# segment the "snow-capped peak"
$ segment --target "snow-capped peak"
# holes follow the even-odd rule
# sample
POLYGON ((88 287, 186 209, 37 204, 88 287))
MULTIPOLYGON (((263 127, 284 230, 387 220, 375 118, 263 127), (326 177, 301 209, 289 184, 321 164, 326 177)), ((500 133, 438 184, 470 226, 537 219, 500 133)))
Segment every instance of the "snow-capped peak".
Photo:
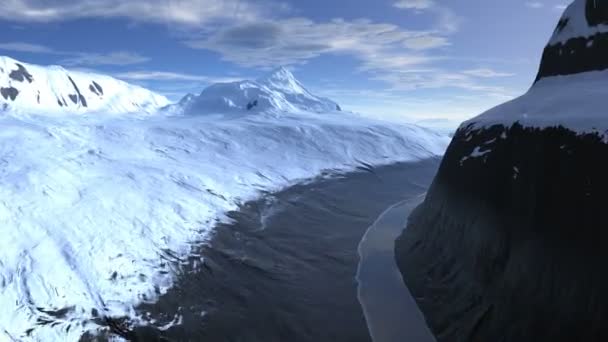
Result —
POLYGON ((575 0, 565 10, 548 45, 562 44, 573 38, 587 38, 599 33, 603 33, 608 32, 608 1, 602 0, 575 0))
POLYGON ((305 88, 295 77, 292 72, 282 66, 268 75, 259 79, 258 78, 258 83, 266 86, 271 89, 282 91, 287 93, 300 94, 310 94, 305 88))
POLYGON ((314 95, 305 88, 288 69, 282 67, 255 81, 244 81, 229 83, 220 83, 212 85, 203 90, 199 96, 188 96, 175 105, 169 106, 165 109, 170 113, 190 115, 219 114, 228 114, 235 115, 253 113, 265 113, 278 114, 288 112, 303 112, 323 113, 341 111, 340 106, 334 101, 314 95))
POLYGON ((170 103, 165 97, 143 88, 107 76, 91 73, 66 70, 59 66, 39 66, 21 62, 6 56, 0 56, 0 111, 31 114, 68 113, 80 114, 94 112, 117 113, 147 113, 155 111, 170 103))

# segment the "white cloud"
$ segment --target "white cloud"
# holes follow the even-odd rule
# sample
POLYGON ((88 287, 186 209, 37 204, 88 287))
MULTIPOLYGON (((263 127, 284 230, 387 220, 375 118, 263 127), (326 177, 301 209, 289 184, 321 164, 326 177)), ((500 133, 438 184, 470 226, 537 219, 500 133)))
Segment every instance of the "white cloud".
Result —
POLYGON ((527 1, 526 3, 525 1, 525 6, 529 7, 527 8, 539 9, 544 7, 544 4, 540 2, 536 1, 527 1))
POLYGON ((392 4, 393 6, 399 9, 406 9, 404 10, 412 9, 418 11, 427 10, 434 14, 437 18, 437 28, 445 33, 452 33, 457 31, 463 19, 457 15, 450 9, 432 0, 400 0, 392 4))
POLYGON ((0 18, 10 21, 37 22, 44 22, 63 21, 72 19, 98 17, 113 18, 120 17, 138 21, 168 23, 176 23, 186 25, 201 25, 220 20, 250 20, 268 15, 271 11, 275 12, 287 9, 286 5, 265 3, 263 7, 257 2, 234 0, 105 0, 56 0, 52 1, 44 0, 3 0, 0 18))
POLYGON ((420 54, 415 51, 448 45, 447 38, 434 31, 409 31, 392 24, 374 23, 368 20, 347 21, 338 19, 323 23, 316 22, 305 18, 292 18, 270 22, 247 23, 227 28, 204 37, 194 38, 186 42, 191 48, 206 49, 220 53, 225 60, 249 67, 273 67, 277 65, 288 65, 305 63, 309 60, 324 54, 344 54, 353 56, 362 61, 363 66, 380 62, 387 66, 409 66, 429 61, 431 58, 420 54))
POLYGON ((143 63, 149 60, 149 58, 135 53, 122 51, 105 53, 101 53, 65 51, 57 50, 47 46, 23 42, 8 42, 4 43, 0 43, 0 50, 6 51, 45 54, 64 56, 66 57, 58 63, 69 66, 84 66, 107 65, 129 65, 143 63))
POLYGON ((21 42, 9 42, 5 43, 0 43, 0 50, 20 52, 38 53, 51 54, 56 54, 57 52, 51 48, 44 46, 40 45, 21 42))
POLYGON ((423 50, 441 47, 451 45, 446 37, 427 35, 423 36, 409 38, 404 41, 404 46, 410 49, 417 50, 423 50))
POLYGON ((555 10, 559 11, 563 11, 569 6, 565 4, 558 4, 553 7, 554 9, 555 10))
POLYGON ((240 78, 234 77, 213 77, 209 76, 188 74, 165 71, 152 71, 149 70, 145 71, 134 71, 116 74, 114 75, 115 77, 127 80, 144 81, 189 81, 207 83, 232 82, 241 80, 240 78))
POLYGON ((149 61, 149 58, 136 53, 126 52, 112 52, 107 54, 93 53, 69 53, 75 56, 61 60, 60 63, 68 66, 83 65, 95 66, 96 65, 130 65, 143 63, 149 61))
POLYGON ((435 4, 433 0, 399 0, 393 4, 395 8, 404 9, 419 9, 417 10, 431 8, 435 4))
POLYGON ((463 71, 463 74, 482 78, 486 78, 505 77, 514 76, 514 74, 510 73, 499 72, 491 69, 485 68, 479 68, 477 69, 472 69, 463 71))

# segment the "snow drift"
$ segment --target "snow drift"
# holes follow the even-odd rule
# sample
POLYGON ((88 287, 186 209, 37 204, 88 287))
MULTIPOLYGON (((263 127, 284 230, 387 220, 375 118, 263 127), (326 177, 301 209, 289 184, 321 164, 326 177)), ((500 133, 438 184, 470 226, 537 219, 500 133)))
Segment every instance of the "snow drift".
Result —
POLYGON ((608 339, 604 324, 608 311, 608 280, 603 276, 607 255, 608 232, 606 228, 605 197, 608 192, 608 147, 606 136, 608 125, 604 102, 608 85, 608 42, 604 26, 608 21, 607 1, 576 0, 566 11, 544 52, 537 81, 525 95, 495 108, 463 124, 455 134, 424 203, 411 214, 407 228, 396 243, 396 258, 404 279, 425 315, 438 341, 604 341, 608 339))
POLYGON ((229 83, 221 83, 212 85, 202 91, 201 95, 195 96, 190 94, 183 98, 178 104, 169 106, 165 110, 170 113, 188 115, 221 114, 242 115, 250 113, 268 113, 273 114, 303 112, 324 113, 341 111, 340 106, 331 100, 313 95, 300 83, 290 71, 284 68, 279 68, 267 76, 255 81, 244 81, 229 83))
POLYGON ((72 113, 79 114, 96 112, 111 113, 151 113, 170 103, 166 98, 143 88, 126 83, 108 76, 67 70, 59 66, 44 67, 20 62, 8 57, 0 56, 0 112, 12 112, 50 114, 72 113))

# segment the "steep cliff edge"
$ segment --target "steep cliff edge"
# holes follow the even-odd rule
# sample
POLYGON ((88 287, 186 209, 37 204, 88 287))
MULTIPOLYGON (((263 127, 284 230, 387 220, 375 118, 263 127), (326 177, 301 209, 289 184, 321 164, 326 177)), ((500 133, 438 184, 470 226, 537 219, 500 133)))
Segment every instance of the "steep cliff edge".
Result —
POLYGON ((545 51, 537 82, 525 95, 489 111, 462 125, 456 133, 424 202, 410 217, 407 228, 396 243, 396 258, 405 282, 415 297, 438 341, 607 341, 608 333, 602 326, 608 315, 608 277, 604 276, 604 261, 608 259, 608 223, 605 212, 605 197, 608 192, 608 115, 602 102, 608 95, 608 65, 588 63, 592 54, 595 61, 608 60, 608 48, 596 49, 608 21, 608 1, 576 0, 566 11, 545 51), (546 52, 566 48, 578 40, 585 40, 592 52, 567 52, 573 55, 568 61, 555 62, 555 55, 546 52))

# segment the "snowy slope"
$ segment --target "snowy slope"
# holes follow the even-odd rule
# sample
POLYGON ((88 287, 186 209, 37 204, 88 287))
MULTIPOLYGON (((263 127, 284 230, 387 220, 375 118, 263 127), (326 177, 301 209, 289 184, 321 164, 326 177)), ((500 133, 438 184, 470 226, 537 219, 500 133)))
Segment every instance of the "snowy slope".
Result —
POLYGON ((220 114, 241 115, 252 113, 269 113, 273 114, 301 112, 325 113, 342 110, 338 104, 328 99, 315 96, 306 89, 294 76, 290 71, 284 68, 279 68, 267 76, 255 81, 247 81, 214 84, 203 90, 201 94, 197 96, 188 95, 177 104, 167 107, 166 111, 170 113, 188 115, 220 114))
POLYGON ((461 127, 473 128, 501 124, 508 126, 518 122, 526 127, 553 127, 562 126, 580 133, 587 132, 597 132, 604 136, 608 131, 608 122, 605 109, 605 100, 608 96, 608 26, 599 23, 608 21, 608 1, 590 0, 576 0, 566 10, 553 36, 545 48, 536 82, 525 94, 513 100, 496 107, 465 123, 461 127))
POLYGON ((497 124, 504 124, 509 125, 516 122, 528 127, 535 127, 562 126, 578 132, 599 132, 604 135, 608 129, 608 122, 605 107, 605 100, 608 96, 608 71, 595 71, 575 75, 551 77, 541 80, 525 94, 513 100, 498 106, 467 122, 463 123, 462 128, 473 122, 477 126, 487 126, 497 124))
POLYGON ((143 88, 106 76, 89 73, 70 71, 58 66, 43 67, 20 62, 10 58, 0 56, 0 111, 6 111, 16 113, 79 113, 102 112, 111 113, 152 112, 170 103, 166 98, 143 88))
POLYGON ((209 240, 215 220, 245 201, 255 198, 262 191, 276 190, 330 170, 334 172, 351 170, 364 163, 376 165, 415 160, 442 154, 450 138, 414 125, 394 124, 335 113, 323 115, 296 113, 274 118, 267 116, 248 116, 227 120, 213 120, 205 116, 154 116, 139 120, 130 116, 7 116, 0 118, 0 205, 0 316, 0 340, 39 341, 77 341, 82 332, 99 328, 92 319, 95 311, 100 315, 121 316, 130 314, 134 305, 155 298, 172 284, 176 271, 175 265, 189 255, 190 246, 209 240))

